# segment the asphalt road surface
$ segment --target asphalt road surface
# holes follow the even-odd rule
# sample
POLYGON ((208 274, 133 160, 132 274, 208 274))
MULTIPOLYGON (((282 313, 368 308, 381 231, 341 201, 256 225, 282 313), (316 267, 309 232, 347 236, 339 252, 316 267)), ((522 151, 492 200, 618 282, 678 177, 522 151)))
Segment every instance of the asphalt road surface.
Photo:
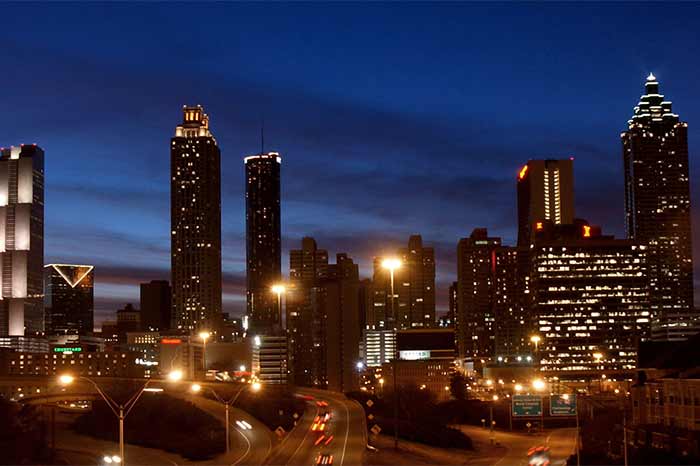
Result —
POLYGON ((268 459, 267 464, 272 465, 306 466, 315 465, 320 454, 333 456, 333 466, 357 466, 362 465, 367 442, 363 408, 353 400, 347 399, 344 395, 325 391, 299 388, 296 392, 315 398, 307 403, 307 407, 297 426, 280 444, 273 455, 268 459), (330 420, 325 423, 325 428, 323 432, 315 431, 311 428, 316 416, 322 415, 327 412, 331 415, 330 420), (328 403, 328 407, 320 407, 316 404, 320 400, 328 403))

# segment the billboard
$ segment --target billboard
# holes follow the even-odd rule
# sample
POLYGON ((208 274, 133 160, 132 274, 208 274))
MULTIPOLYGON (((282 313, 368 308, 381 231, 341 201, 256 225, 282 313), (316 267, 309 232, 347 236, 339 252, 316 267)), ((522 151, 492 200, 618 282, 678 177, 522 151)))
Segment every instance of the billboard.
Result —
POLYGON ((543 412, 542 405, 542 397, 538 395, 513 395, 512 400, 512 413, 514 417, 537 417, 542 416, 543 412))
POLYGON ((577 400, 575 394, 565 394, 563 395, 552 395, 550 399, 550 412, 551 416, 575 416, 577 411, 577 400))
POLYGON ((404 360, 428 360, 431 356, 431 352, 427 350, 403 350, 399 352, 399 359, 404 360))

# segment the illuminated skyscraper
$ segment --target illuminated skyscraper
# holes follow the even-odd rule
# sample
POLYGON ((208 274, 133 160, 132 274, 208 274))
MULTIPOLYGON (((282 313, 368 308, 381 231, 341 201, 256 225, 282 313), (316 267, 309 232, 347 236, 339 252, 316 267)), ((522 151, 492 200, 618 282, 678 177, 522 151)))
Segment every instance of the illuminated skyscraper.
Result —
POLYGON ((487 229, 483 228, 476 228, 468 238, 463 238, 459 241, 457 250, 458 260, 457 301, 457 313, 455 323, 455 331, 459 356, 463 358, 480 358, 492 356, 494 351, 494 278, 493 274, 494 260, 494 252, 501 244, 501 239, 497 237, 489 237, 487 229))
POLYGON ((672 104, 660 94, 658 80, 651 74, 646 78, 645 93, 641 97, 628 124, 628 130, 622 133, 623 155, 625 179, 625 205, 627 236, 632 239, 649 245, 649 271, 651 290, 651 304, 654 315, 653 335, 655 339, 666 339, 683 319, 683 315, 693 313, 693 277, 687 130, 687 123, 681 122, 678 115, 672 112, 672 104))
POLYGON ((536 333, 541 337, 537 353, 542 371, 547 375, 572 380, 596 378, 603 371, 610 376, 631 376, 636 366, 637 344, 650 336, 651 314, 649 307, 649 283, 647 273, 647 247, 627 239, 616 239, 611 236, 602 236, 599 229, 579 219, 574 224, 556 225, 547 221, 535 235, 531 252, 530 293, 536 333))
POLYGON ((529 341, 533 324, 527 300, 529 283, 528 248, 502 246, 495 249, 492 256, 492 264, 494 293, 493 302, 493 313, 495 320, 494 337, 495 356, 515 356, 524 355, 530 352, 529 341))
POLYGON ((306 386, 314 386, 314 375, 312 369, 315 361, 318 357, 319 348, 314 348, 313 339, 314 318, 311 298, 312 290, 328 272, 328 254, 326 250, 318 249, 314 238, 304 237, 302 241, 302 249, 290 250, 290 285, 287 291, 286 309, 287 315, 286 324, 290 350, 290 365, 294 375, 293 379, 297 385, 306 386))
POLYGON ((52 335, 69 334, 86 335, 92 334, 94 323, 94 267, 89 265, 49 264, 44 267, 44 306, 46 321, 46 335, 52 335))
POLYGON ((0 149, 0 289, 2 300, 0 300, 0 335, 19 336, 32 336, 44 333, 43 285, 44 235, 44 151, 34 144, 0 149))
POLYGON ((432 327, 436 325, 435 310, 435 269, 434 248, 423 246, 421 235, 413 235, 409 237, 408 247, 399 249, 396 253, 402 264, 394 272, 395 311, 397 316, 391 315, 391 293, 390 272, 381 265, 385 257, 374 257, 373 294, 375 319, 377 323, 376 328, 395 328, 397 323, 399 329, 409 328, 432 327))
POLYGON ((271 287, 281 279, 281 230, 280 207, 280 180, 281 158, 277 152, 270 152, 245 157, 246 193, 246 249, 247 271, 247 305, 248 327, 251 334, 271 334, 281 332, 281 312, 278 308, 277 298, 271 291, 271 287))
POLYGON ((568 158, 563 160, 530 160, 520 170, 518 174, 517 192, 518 200, 518 245, 528 246, 532 236, 532 230, 537 227, 537 222, 548 220, 556 224, 569 224, 573 222, 574 216, 573 160, 568 158))
POLYGON ((220 182, 220 152, 216 140, 209 128, 209 119, 201 106, 190 107, 185 106, 183 110, 184 122, 176 127, 175 136, 171 141, 171 243, 173 327, 182 331, 191 332, 199 328, 215 331, 222 319, 221 272, 221 205, 220 182))

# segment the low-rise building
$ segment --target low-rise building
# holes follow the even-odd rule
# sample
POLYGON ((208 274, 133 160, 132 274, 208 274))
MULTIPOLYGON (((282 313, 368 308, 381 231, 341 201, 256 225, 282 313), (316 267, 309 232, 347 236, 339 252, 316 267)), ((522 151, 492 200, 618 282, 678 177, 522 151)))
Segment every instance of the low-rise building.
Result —
POLYGON ((136 364, 135 360, 138 355, 130 352, 82 352, 78 347, 71 351, 64 351, 60 348, 56 348, 51 352, 41 353, 19 352, 8 350, 0 350, 0 375, 9 376, 55 376, 67 373, 75 376, 98 377, 117 377, 140 378, 145 376, 144 367, 136 364))

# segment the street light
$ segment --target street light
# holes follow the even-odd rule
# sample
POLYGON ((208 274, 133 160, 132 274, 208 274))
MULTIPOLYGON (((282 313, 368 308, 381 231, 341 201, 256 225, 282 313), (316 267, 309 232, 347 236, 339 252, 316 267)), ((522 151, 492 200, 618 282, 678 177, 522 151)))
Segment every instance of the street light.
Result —
MULTIPOLYGON (((391 302, 391 311, 394 321, 395 330, 398 330, 398 317, 396 313, 394 303, 395 299, 394 280, 394 273, 396 269, 400 268, 401 264, 401 260, 397 258, 385 258, 381 264, 382 268, 389 270, 390 274, 391 302)), ((394 445, 395 449, 398 449, 398 402, 397 379, 397 363, 398 355, 397 353, 398 345, 394 345, 396 346, 393 362, 393 387, 394 409, 394 445)))
POLYGON ((271 290, 277 296, 278 310, 280 326, 282 325, 282 294, 286 293, 286 285, 279 283, 272 285, 271 290))
POLYGON ((523 386, 520 384, 515 384, 514 388, 517 393, 521 392, 523 390, 523 386))
MULTIPOLYGON (((228 400, 225 400, 220 397, 216 391, 209 387, 209 389, 216 399, 225 406, 225 417, 226 453, 229 454, 230 450, 230 420, 229 422, 230 414, 230 407, 234 405, 240 395, 249 384, 241 384, 241 386, 233 397, 228 400)), ((252 392, 258 392, 262 386, 258 381, 250 385, 250 387, 252 392)), ((190 388, 193 393, 199 393, 202 387, 198 384, 193 384, 190 388)))
MULTIPOLYGON (((152 379, 147 380, 145 384, 124 404, 120 404, 116 402, 101 389, 93 379, 81 376, 79 378, 92 384, 95 389, 119 420, 119 455, 114 455, 109 458, 112 462, 125 464, 124 443, 124 421, 148 386, 152 379)), ((76 378, 69 374, 64 374, 58 377, 59 383, 64 386, 72 384, 76 378)), ((183 374, 180 371, 180 376, 183 374)))
POLYGON ((175 382, 182 380, 183 376, 183 372, 180 370, 174 370, 170 372, 169 372, 167 376, 168 380, 175 382))
POLYGON ((534 335, 530 337, 530 341, 535 345, 535 353, 539 352, 538 351, 538 346, 541 340, 541 337, 537 335, 534 335))
POLYGON ((203 331, 198 334, 201 339, 202 339, 203 345, 203 368, 206 379, 207 366, 206 363, 206 343, 207 339, 212 335, 207 331, 203 331))
POLYGON ((545 382, 541 379, 536 379, 532 381, 532 387, 537 391, 543 391, 546 387, 546 386, 545 382))

